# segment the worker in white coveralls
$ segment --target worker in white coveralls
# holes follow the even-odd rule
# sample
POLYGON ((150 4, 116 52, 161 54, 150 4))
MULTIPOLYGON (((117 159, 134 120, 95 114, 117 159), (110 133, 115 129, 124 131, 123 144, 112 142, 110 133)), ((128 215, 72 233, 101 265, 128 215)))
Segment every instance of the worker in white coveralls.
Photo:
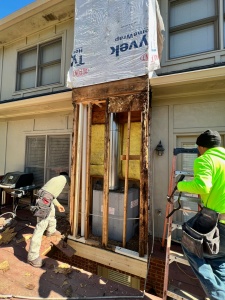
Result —
POLYGON ((60 195, 66 184, 70 185, 70 178, 66 172, 61 172, 59 176, 54 177, 47 182, 38 192, 37 196, 36 205, 32 209, 34 214, 37 218, 37 224, 34 231, 31 241, 28 253, 28 263, 35 267, 43 267, 43 261, 40 256, 40 249, 41 245, 42 237, 46 229, 46 236, 61 236, 60 232, 56 230, 55 206, 57 207, 59 212, 65 212, 65 208, 58 202, 57 197, 60 195))

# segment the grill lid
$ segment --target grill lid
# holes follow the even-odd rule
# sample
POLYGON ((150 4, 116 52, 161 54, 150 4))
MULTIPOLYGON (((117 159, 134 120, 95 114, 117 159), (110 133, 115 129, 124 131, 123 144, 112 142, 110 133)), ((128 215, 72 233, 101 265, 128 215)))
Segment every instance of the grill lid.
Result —
POLYGON ((13 188, 17 188, 31 185, 33 181, 33 173, 25 173, 17 171, 15 172, 10 172, 5 174, 0 183, 0 187, 5 188, 3 187, 13 188))

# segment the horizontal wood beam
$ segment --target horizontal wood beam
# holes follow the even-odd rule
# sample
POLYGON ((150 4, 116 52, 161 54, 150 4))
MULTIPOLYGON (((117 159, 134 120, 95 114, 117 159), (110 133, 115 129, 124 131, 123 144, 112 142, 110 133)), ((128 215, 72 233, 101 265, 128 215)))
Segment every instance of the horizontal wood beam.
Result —
POLYGON ((69 239, 67 242, 69 246, 76 250, 76 256, 88 259, 89 260, 94 261, 98 263, 121 271, 126 272, 139 277, 144 278, 146 277, 147 269, 147 262, 142 260, 136 259, 123 255, 102 249, 94 247, 81 243, 74 241, 69 239))
POLYGON ((113 96, 113 97, 121 95, 132 94, 144 92, 147 92, 149 83, 148 80, 148 76, 140 76, 142 77, 138 77, 126 79, 110 82, 99 84, 88 86, 78 88, 74 88, 72 92, 73 92, 73 101, 78 102, 82 101, 81 102, 89 100, 93 101, 96 100, 106 100, 108 97, 113 96))
MULTIPOLYGON (((129 155, 129 160, 140 160, 140 155, 129 155)), ((124 155, 121 155, 121 160, 126 160, 127 158, 126 157, 128 156, 124 155)))

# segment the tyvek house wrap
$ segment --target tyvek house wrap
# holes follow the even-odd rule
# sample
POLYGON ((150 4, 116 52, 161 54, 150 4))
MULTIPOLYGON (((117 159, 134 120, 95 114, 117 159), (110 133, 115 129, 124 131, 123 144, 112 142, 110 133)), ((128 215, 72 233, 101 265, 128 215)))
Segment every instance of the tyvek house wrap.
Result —
POLYGON ((156 0, 76 0, 75 10, 74 47, 71 57, 71 66, 68 73, 67 80, 67 86, 73 88, 107 82, 140 76, 148 74, 151 77, 152 72, 160 67, 157 40, 157 24, 156 13, 158 9, 156 0))

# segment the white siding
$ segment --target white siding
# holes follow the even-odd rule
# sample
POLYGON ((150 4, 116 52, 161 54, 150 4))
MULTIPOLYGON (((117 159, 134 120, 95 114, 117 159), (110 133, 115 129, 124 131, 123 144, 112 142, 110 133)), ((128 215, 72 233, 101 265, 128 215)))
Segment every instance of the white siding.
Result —
MULTIPOLYGON (((1 70, 1 62, 3 59, 2 78, 2 89, 0 95, 0 100, 5 100, 35 95, 38 93, 44 93, 57 91, 62 90, 66 88, 66 80, 67 72, 69 69, 70 63, 70 59, 73 47, 73 29, 74 27, 73 20, 72 20, 59 24, 54 27, 50 27, 47 29, 29 36, 20 40, 13 42, 9 45, 5 46, 3 51, 0 51, 0 72, 1 70), (62 67, 61 74, 56 74, 62 78, 62 83, 50 85, 46 87, 42 87, 33 89, 27 89, 23 91, 15 92, 16 88, 16 81, 17 59, 17 52, 27 49, 31 47, 35 46, 40 43, 44 43, 60 37, 62 37, 62 67)), ((43 80, 47 80, 46 78, 43 80)))

